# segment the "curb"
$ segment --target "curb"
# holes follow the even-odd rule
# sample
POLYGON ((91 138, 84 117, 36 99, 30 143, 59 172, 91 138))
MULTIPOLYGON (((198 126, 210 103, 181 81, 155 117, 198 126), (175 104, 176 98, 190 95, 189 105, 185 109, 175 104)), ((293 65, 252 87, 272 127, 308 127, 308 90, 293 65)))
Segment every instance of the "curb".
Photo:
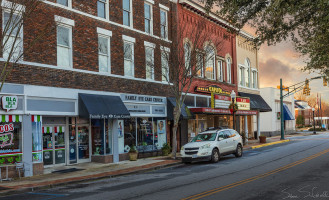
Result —
POLYGON ((15 192, 15 194, 26 192, 34 191, 35 190, 51 188, 57 186, 62 186, 76 183, 80 183, 82 182, 100 180, 106 178, 111 178, 116 177, 133 174, 143 173, 149 171, 156 170, 169 167, 181 165, 182 164, 179 160, 179 162, 175 162, 162 165, 154 166, 147 168, 134 170, 133 168, 129 168, 131 169, 133 170, 129 171, 129 169, 124 169, 122 173, 114 174, 115 172, 102 173, 98 174, 94 174, 95 177, 89 177, 93 175, 90 175, 85 177, 77 178, 76 177, 66 181, 65 179, 59 180, 58 179, 58 183, 47 183, 47 181, 39 183, 34 186, 26 186, 22 185, 20 188, 20 186, 16 186, 12 187, 7 190, 0 191, 0 197, 5 196, 14 192, 15 192))
POLYGON ((291 140, 289 139, 285 139, 287 140, 283 140, 275 142, 268 143, 260 145, 252 146, 251 145, 250 149, 254 149, 263 147, 277 144, 288 142, 291 140))

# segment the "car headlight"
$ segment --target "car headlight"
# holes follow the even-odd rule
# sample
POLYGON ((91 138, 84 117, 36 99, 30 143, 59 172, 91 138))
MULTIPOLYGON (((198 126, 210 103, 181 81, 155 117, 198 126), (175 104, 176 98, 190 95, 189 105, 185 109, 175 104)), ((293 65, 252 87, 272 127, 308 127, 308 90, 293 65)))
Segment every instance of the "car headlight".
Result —
POLYGON ((211 145, 210 144, 206 144, 200 147, 201 149, 205 149, 210 148, 211 145))

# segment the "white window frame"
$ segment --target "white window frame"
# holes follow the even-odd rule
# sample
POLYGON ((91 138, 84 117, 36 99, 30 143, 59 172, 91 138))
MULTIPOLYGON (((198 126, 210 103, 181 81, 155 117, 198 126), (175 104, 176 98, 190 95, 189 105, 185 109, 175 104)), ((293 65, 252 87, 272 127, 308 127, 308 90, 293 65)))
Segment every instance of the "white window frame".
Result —
POLYGON ((156 46, 155 44, 145 41, 144 40, 145 54, 145 63, 146 79, 150 80, 154 80, 155 79, 154 74, 154 50, 156 46), (148 60, 146 52, 147 49, 150 49, 152 54, 151 56, 152 56, 151 60, 152 62, 152 66, 150 66, 151 68, 152 69, 148 69, 149 64, 148 66, 148 60), (148 71, 149 70, 151 71, 151 78, 149 78, 147 77, 148 71))
MULTIPOLYGON (((69 46, 70 44, 69 51, 70 55, 68 56, 70 57, 69 64, 71 66, 59 66, 58 63, 59 58, 58 55, 58 48, 57 51, 57 65, 58 67, 69 68, 73 68, 73 50, 72 33, 72 29, 74 25, 75 27, 75 22, 73 20, 59 16, 55 15, 55 20, 57 27, 62 26, 60 27, 68 28, 69 30, 69 46)), ((58 39, 57 32, 57 28, 56 31, 56 39, 58 39)), ((56 46, 58 47, 58 42, 57 40, 56 46)))
POLYGON ((159 22, 160 26, 160 38, 164 39, 168 39, 168 11, 164 9, 160 9, 160 24, 159 22), (161 27, 163 26, 161 23, 161 12, 164 12, 166 15, 166 20, 165 33, 165 37, 162 37, 161 27))
POLYGON ((257 89, 258 89, 258 71, 255 69, 250 70, 252 71, 252 88, 257 89))
POLYGON ((217 59, 217 75, 218 81, 223 82, 224 79, 223 78, 224 75, 223 70, 223 61, 221 59, 217 59))
POLYGON ((231 58, 227 58, 226 60, 227 72, 227 82, 230 83, 232 82, 231 78, 232 79, 231 75, 232 76, 231 70, 232 68, 232 59, 231 58))
POLYGON ((247 58, 246 57, 245 64, 245 75, 244 73, 245 77, 245 81, 244 85, 245 87, 252 88, 251 83, 250 77, 251 71, 251 64, 249 59, 247 58))
POLYGON ((63 5, 57 2, 57 0, 56 1, 56 3, 61 6, 65 7, 72 8, 72 0, 67 0, 68 2, 68 6, 63 5))
POLYGON ((104 3, 105 5, 104 4, 105 8, 105 18, 101 17, 98 16, 98 6, 97 9, 97 17, 100 17, 98 18, 109 20, 109 0, 98 0, 97 1, 98 4, 98 1, 100 1, 104 3))
MULTIPOLYGON (((122 23, 123 25, 129 27, 133 28, 133 9, 132 0, 129 0, 130 7, 129 16, 130 16, 129 21, 129 26, 125 25, 122 20, 122 23)), ((124 13, 125 10, 123 8, 123 0, 122 1, 122 10, 124 13)), ((123 16, 123 15, 122 13, 122 18, 123 16)))
MULTIPOLYGON (((135 77, 134 58, 134 45, 136 41, 136 39, 129 36, 123 35, 122 34, 123 44, 123 53, 124 55, 124 45, 125 43, 129 43, 132 47, 132 64, 131 69, 132 67, 132 76, 128 75, 126 75, 126 71, 124 69, 124 76, 133 77, 135 77)), ((125 59, 123 54, 123 57, 125 63, 125 59)))
MULTIPOLYGON (((17 15, 21 17, 22 17, 22 12, 25 12, 25 6, 16 3, 14 4, 6 0, 2 0, 1 4, 2 10, 2 30, 6 29, 5 28, 5 16, 4 18, 5 13, 9 13, 13 12, 13 14, 17 15), (17 8, 15 9, 17 10, 13 10, 13 7, 17 8)), ((24 48, 24 37, 23 39, 24 33, 24 25, 22 24, 21 27, 21 29, 19 35, 21 41, 17 43, 16 41, 16 45, 18 45, 18 50, 17 47, 14 47, 14 51, 20 51, 17 53, 22 55, 21 56, 19 60, 23 60, 24 48)), ((9 59, 5 57, 5 51, 2 52, 3 55, 2 55, 5 60, 9 59)), ((16 39, 16 36, 5 35, 4 38, 5 39, 5 36, 10 37, 15 37, 16 39)), ((10 60, 18 61, 12 58, 10 60)), ((6 41, 4 40, 3 40, 4 43, 6 41)), ((14 55, 15 53, 11 54, 14 55)), ((8 30, 9 32, 11 31, 9 30, 8 30)), ((24 23, 23 21, 21 22, 24 23)))
MULTIPOLYGON (((150 6, 150 31, 151 32, 147 33, 146 30, 144 30, 146 33, 152 35, 153 35, 153 7, 154 1, 153 4, 148 0, 145 0, 144 4, 146 4, 150 6)), ((146 19, 145 17, 145 13, 144 14, 144 24, 146 19)), ((145 23, 144 25, 144 29, 145 29, 145 23)), ((143 11, 145 12, 145 10, 143 11)))
POLYGON ((239 65, 239 73, 238 71, 239 75, 239 81, 238 79, 239 83, 239 87, 240 86, 244 87, 245 85, 245 77, 244 73, 245 71, 245 67, 243 65, 239 65))
POLYGON ((167 62, 165 67, 164 68, 164 63, 162 55, 164 52, 164 54, 169 56, 170 52, 170 48, 166 47, 160 46, 161 54, 161 76, 162 82, 170 82, 170 78, 169 75, 170 75, 169 71, 170 73, 169 69, 170 71, 169 64, 169 60, 167 57, 166 62, 167 62), (166 70, 167 74, 167 79, 164 80, 164 70, 166 70))
MULTIPOLYGON (((111 74, 111 45, 110 47, 111 43, 112 31, 111 31, 97 27, 98 38, 102 37, 103 38, 107 39, 108 45, 108 50, 107 48, 108 54, 106 55, 108 58, 108 63, 107 70, 109 71, 105 72, 101 72, 100 69, 100 65, 98 64, 100 74, 101 73, 107 73, 111 74)), ((100 56, 99 52, 98 51, 98 60, 100 56)))

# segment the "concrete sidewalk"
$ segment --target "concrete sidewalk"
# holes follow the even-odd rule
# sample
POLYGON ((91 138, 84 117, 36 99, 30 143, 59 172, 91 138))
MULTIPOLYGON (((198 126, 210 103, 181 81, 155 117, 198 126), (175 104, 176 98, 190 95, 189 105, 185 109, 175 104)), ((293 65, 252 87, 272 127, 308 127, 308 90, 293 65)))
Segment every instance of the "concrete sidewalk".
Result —
MULTIPOLYGON (((169 157, 154 157, 150 158, 140 159, 136 161, 124 161, 117 163, 104 164, 98 163, 83 163, 75 165, 47 168, 43 171, 46 174, 9 181, 4 181, 0 183, 0 195, 4 195, 14 191, 16 192, 31 191, 34 189, 38 189, 79 182, 124 175, 158 169, 181 164, 181 160, 179 159, 175 160, 169 157)), ((262 144, 257 140, 249 140, 247 145, 244 146, 244 151, 248 150, 276 144, 284 142, 288 142, 290 137, 297 136, 304 136, 311 135, 312 132, 308 133, 300 133, 292 135, 286 135, 286 140, 280 140, 280 136, 270 137, 267 138, 267 143, 262 144)))

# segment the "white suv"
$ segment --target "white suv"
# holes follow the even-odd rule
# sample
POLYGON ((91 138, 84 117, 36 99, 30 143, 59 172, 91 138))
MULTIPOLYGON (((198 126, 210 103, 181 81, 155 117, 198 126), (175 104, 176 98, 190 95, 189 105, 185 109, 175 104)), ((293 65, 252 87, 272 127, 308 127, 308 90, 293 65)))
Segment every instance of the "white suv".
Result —
POLYGON ((219 162, 220 156, 224 155, 233 154, 237 157, 241 157, 243 152, 243 144, 242 139, 238 132, 234 130, 230 129, 217 129, 215 130, 211 130, 200 133, 189 142, 182 147, 180 152, 182 157, 182 161, 185 163, 189 163, 193 161, 198 161, 205 160, 215 162, 219 162))

